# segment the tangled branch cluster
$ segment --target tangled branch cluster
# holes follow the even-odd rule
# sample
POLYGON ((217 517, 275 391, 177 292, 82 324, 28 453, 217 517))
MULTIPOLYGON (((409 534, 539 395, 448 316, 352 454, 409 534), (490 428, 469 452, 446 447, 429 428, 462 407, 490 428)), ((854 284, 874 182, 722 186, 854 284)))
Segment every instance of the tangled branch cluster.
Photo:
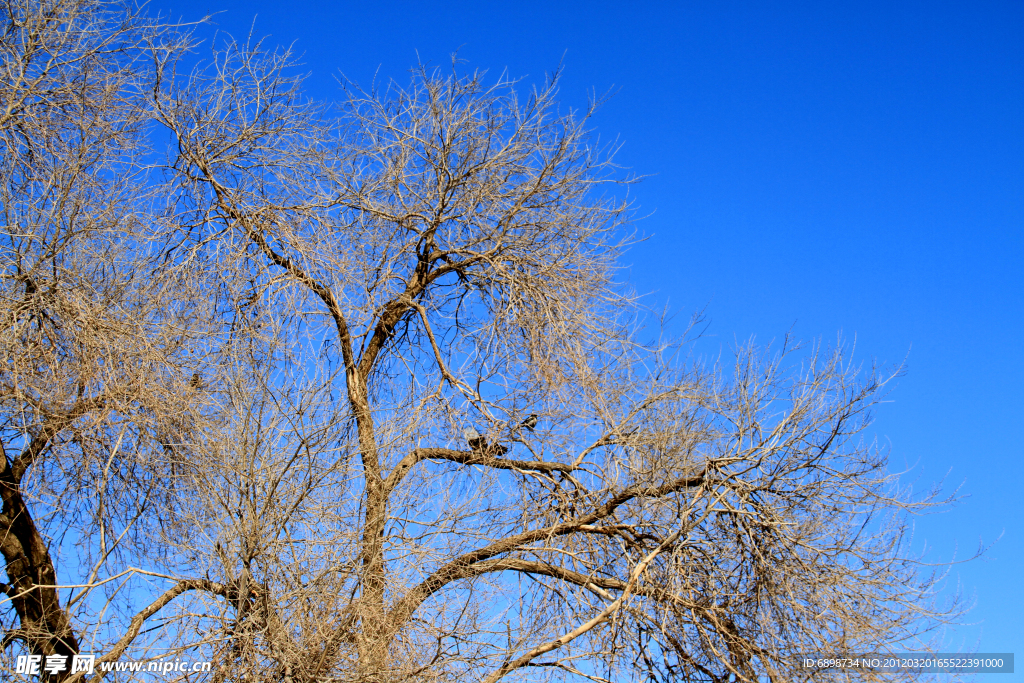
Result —
MULTIPOLYGON (((909 500, 897 487, 883 452, 860 438, 888 378, 853 368, 844 348, 739 348, 732 366, 691 362, 684 343, 642 344, 643 311, 615 278, 632 210, 613 190, 630 184, 587 129, 590 113, 558 110, 555 77, 524 96, 516 81, 419 67, 407 85, 364 91, 348 83, 343 105, 334 109, 305 100, 288 52, 228 41, 200 61, 192 29, 148 20, 125 4, 100 0, 25 0, 0 9, 0 192, 4 225, 0 241, 0 545, 5 561, 3 644, 13 678, 16 656, 97 653, 100 662, 177 656, 214 662, 211 672, 182 674, 182 680, 309 682, 564 680, 752 681, 825 680, 830 672, 799 670, 804 653, 918 645, 959 609, 936 603, 936 575, 923 573, 908 549, 906 514, 935 500, 909 500)), ((99 681, 97 672, 46 672, 46 681, 99 681)))

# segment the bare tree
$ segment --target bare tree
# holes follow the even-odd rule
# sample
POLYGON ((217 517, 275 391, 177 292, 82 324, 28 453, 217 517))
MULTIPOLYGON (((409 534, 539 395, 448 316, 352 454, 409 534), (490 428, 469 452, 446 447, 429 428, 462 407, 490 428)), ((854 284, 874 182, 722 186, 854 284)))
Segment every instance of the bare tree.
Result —
MULTIPOLYGON (((274 372, 304 375, 302 395, 323 408, 318 447, 284 480, 307 481, 318 450, 332 462, 315 465, 338 493, 284 506, 271 487, 241 515, 249 526, 268 523, 259 510, 284 509, 286 514, 244 543, 232 528, 223 533, 241 549, 220 556, 224 580, 260 586, 245 614, 238 607, 217 656, 224 669, 279 680, 493 680, 526 675, 613 680, 639 672, 663 680, 776 680, 820 676, 797 670, 796 655, 821 650, 872 650, 917 641, 956 611, 935 606, 935 575, 921 575, 906 546, 904 514, 931 500, 909 501, 896 489, 883 452, 858 440, 886 379, 873 370, 859 375, 842 350, 814 346, 795 369, 789 341, 776 353, 740 348, 733 371, 688 362, 679 345, 639 343, 638 307, 613 279, 631 209, 604 189, 625 182, 585 128, 589 114, 558 113, 555 79, 523 98, 511 81, 417 69, 410 85, 365 93, 354 87, 338 117, 304 102, 287 53, 229 44, 186 81, 163 89, 157 106, 180 151, 174 165, 182 201, 207 220, 190 247, 196 255, 215 248, 234 279, 245 283, 291 359, 274 372), (255 539, 279 537, 288 528, 289 553, 255 539)), ((264 465, 238 480, 247 492, 258 489, 271 460, 308 447, 296 430, 281 453, 252 453, 264 465)), ((297 385, 267 378, 263 396, 291 395, 297 385)), ((316 411, 287 408, 305 419, 316 411)))
MULTIPOLYGON (((46 655, 96 652, 101 662, 182 656, 213 661, 212 671, 180 673, 181 680, 351 681, 530 680, 827 680, 829 673, 799 670, 799 654, 928 645, 929 634, 958 611, 936 601, 936 576, 921 572, 907 545, 905 515, 934 501, 907 498, 889 473, 884 452, 859 440, 887 378, 853 368, 843 348, 738 348, 732 367, 694 361, 684 341, 643 343, 648 321, 616 275, 633 212, 615 191, 630 184, 587 128, 590 112, 559 112, 556 77, 524 96, 517 82, 419 67, 408 85, 365 92, 351 85, 339 110, 305 100, 288 53, 232 43, 214 45, 209 60, 185 69, 187 39, 120 6, 70 1, 8 10, 5 49, 5 102, 3 394, 3 546, 9 583, 8 652, 46 655), (157 157, 144 143, 170 134, 171 144, 160 178, 143 172, 157 157)), ((54 680, 100 680, 98 671, 53 673, 54 680)))
MULTIPOLYGON (((7 575, 3 643, 9 654, 72 657, 123 605, 106 610, 100 586, 142 553, 132 545, 142 528, 157 520, 147 514, 157 506, 159 472, 146 456, 182 413, 188 413, 188 347, 184 344, 195 316, 180 304, 181 282, 158 274, 148 241, 151 206, 148 184, 141 173, 149 106, 143 90, 150 55, 179 51, 181 43, 157 45, 152 41, 171 34, 127 4, 82 0, 7 2, 0 10, 0 156, 0 202, 4 225, 0 241, 0 448, 0 545, 7 575)), ((45 675, 54 681, 66 678, 67 671, 45 675)))

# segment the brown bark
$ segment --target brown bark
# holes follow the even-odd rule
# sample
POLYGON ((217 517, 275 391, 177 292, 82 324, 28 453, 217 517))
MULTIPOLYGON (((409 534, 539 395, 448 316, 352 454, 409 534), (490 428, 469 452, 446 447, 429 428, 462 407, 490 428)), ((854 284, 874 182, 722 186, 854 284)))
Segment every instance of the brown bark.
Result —
MULTIPOLYGON (((20 489, 20 478, 15 477, 12 468, 3 457, 0 461, 0 498, 4 502, 0 520, 0 549, 6 561, 5 567, 9 583, 5 588, 18 616, 20 624, 16 632, 7 634, 7 639, 16 638, 25 641, 30 652, 37 655, 67 655, 70 668, 71 656, 79 652, 79 646, 66 613, 60 604, 56 571, 44 540, 38 531, 20 489)), ((46 680, 61 681, 65 674, 47 675, 46 680)))

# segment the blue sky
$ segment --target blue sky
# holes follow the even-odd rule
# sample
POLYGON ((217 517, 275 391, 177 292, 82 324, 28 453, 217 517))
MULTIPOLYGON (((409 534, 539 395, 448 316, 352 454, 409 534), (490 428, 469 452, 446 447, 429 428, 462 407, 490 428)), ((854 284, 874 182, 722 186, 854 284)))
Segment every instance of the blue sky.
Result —
POLYGON ((953 567, 949 578, 976 604, 967 625, 949 633, 950 646, 990 652, 1024 651, 1024 562, 1021 479, 1024 474, 1024 49, 1024 2, 655 3, 547 2, 382 3, 161 0, 150 7, 190 20, 217 10, 216 26, 242 39, 251 29, 275 43, 294 44, 311 75, 307 91, 316 98, 336 99, 338 70, 360 84, 399 78, 419 59, 444 66, 455 49, 468 66, 537 79, 564 63, 561 99, 567 106, 582 107, 590 90, 616 92, 594 119, 602 140, 621 139, 620 163, 650 177, 631 191, 644 218, 635 227, 649 238, 626 254, 632 281, 654 306, 668 305, 683 320, 704 307, 711 324, 701 350, 712 354, 752 337, 766 343, 792 330, 799 338, 856 339, 858 357, 908 367, 879 413, 871 434, 890 446, 895 467, 913 466, 911 477, 922 490, 941 478, 964 499, 945 514, 916 519, 915 545, 936 562, 970 556, 980 542, 993 545, 982 559, 953 567))

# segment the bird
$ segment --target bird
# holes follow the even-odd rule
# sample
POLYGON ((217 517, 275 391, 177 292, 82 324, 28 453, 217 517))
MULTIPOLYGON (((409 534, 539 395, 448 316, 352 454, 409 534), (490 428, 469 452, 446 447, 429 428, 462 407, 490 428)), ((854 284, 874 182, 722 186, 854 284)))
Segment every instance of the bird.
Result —
POLYGON ((191 379, 188 385, 193 388, 197 388, 201 387, 202 383, 202 376, 198 371, 193 374, 191 379))
POLYGON ((508 448, 500 444, 496 444, 488 445, 486 438, 480 435, 478 431, 473 427, 468 427, 463 432, 469 446, 475 451, 485 453, 492 456, 498 457, 503 455, 508 452, 508 448))
POLYGON ((464 435, 470 448, 474 450, 483 450, 486 446, 486 439, 480 435, 478 431, 473 427, 468 427, 463 432, 464 435))
POLYGON ((530 414, 521 424, 521 426, 531 431, 532 432, 535 428, 538 423, 538 414, 530 414))

